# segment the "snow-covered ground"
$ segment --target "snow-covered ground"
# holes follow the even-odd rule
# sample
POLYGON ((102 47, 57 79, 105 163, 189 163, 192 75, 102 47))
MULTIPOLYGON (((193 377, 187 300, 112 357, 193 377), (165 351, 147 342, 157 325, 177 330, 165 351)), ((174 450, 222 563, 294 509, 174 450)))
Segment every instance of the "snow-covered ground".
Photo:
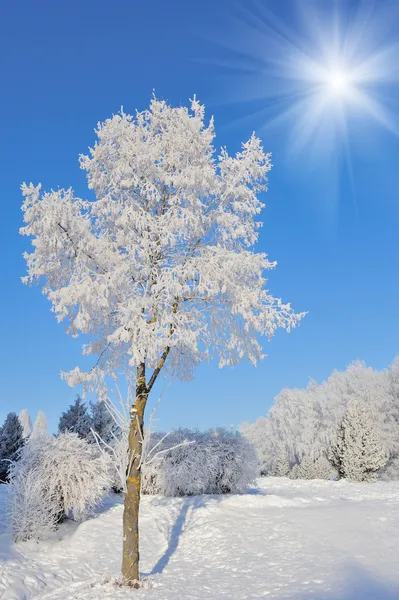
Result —
POLYGON ((66 524, 52 541, 38 544, 29 542, 15 546, 5 530, 4 505, 6 486, 0 486, 0 597, 6 600, 44 599, 50 600, 95 600, 136 598, 150 600, 236 600, 269 598, 299 600, 399 600, 399 482, 368 484, 349 484, 345 482, 309 482, 267 478, 258 480, 258 489, 244 495, 177 498, 144 497, 141 514, 141 567, 148 587, 138 590, 128 590, 115 586, 111 581, 118 576, 120 566, 122 507, 120 497, 111 496, 96 516, 80 525, 66 524))

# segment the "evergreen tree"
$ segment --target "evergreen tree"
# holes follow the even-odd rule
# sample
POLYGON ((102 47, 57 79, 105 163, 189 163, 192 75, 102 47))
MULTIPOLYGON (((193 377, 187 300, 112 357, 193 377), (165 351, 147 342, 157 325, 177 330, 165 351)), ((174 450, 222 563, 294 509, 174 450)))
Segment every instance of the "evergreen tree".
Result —
POLYGON ((387 464, 388 457, 382 443, 381 434, 376 425, 371 413, 362 401, 355 399, 349 405, 343 421, 344 437, 343 464, 343 469, 346 477, 354 481, 371 481, 375 480, 377 471, 387 464))
POLYGON ((299 477, 299 465, 297 462, 291 469, 289 477, 292 479, 298 479, 299 477))
MULTIPOLYGON (((98 401, 94 403, 90 403, 91 423, 91 428, 98 434, 102 441, 109 443, 118 435, 118 428, 112 416, 108 410, 104 402, 98 401)), ((90 442, 90 435, 89 440, 90 442)))
POLYGON ((90 430, 91 426, 91 419, 87 409, 87 405, 82 400, 80 396, 78 395, 74 403, 70 405, 69 409, 65 412, 63 412, 59 422, 58 429, 60 433, 67 431, 75 433, 82 438, 87 438, 92 435, 90 430))
POLYGON ((315 478, 315 462, 310 455, 305 455, 302 459, 298 466, 296 470, 296 477, 294 478, 301 479, 305 479, 310 480, 315 478))
POLYGON ((328 449, 328 459, 333 468, 337 471, 338 477, 341 478, 345 477, 344 464, 343 466, 344 448, 344 420, 342 420, 338 426, 336 430, 331 439, 330 445, 328 449))
POLYGON ((315 460, 314 465, 314 478, 317 479, 329 480, 333 479, 337 479, 337 472, 332 466, 328 459, 324 456, 321 456, 315 460))
POLYGON ((48 437, 48 429, 47 422, 45 414, 41 411, 39 411, 34 424, 32 432, 30 437, 30 441, 35 441, 42 440, 48 437))
POLYGON ((272 474, 277 477, 288 477, 290 473, 290 467, 287 450, 283 447, 278 455, 273 468, 272 474))
POLYGON ((26 408, 25 408, 20 411, 18 417, 23 429, 23 435, 24 439, 28 437, 31 434, 32 430, 32 425, 30 417, 26 408))
POLYGON ((23 428, 16 413, 12 412, 7 415, 5 422, 0 431, 0 482, 6 482, 8 479, 8 474, 10 463, 18 458, 19 450, 24 446, 23 432, 23 428))

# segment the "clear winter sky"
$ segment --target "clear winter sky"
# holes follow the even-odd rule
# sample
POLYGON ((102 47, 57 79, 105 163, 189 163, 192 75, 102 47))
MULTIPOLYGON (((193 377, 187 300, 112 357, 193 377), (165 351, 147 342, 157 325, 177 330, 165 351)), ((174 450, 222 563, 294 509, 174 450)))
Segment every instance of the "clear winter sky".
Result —
POLYGON ((34 0, 3 2, 0 21, 1 129, 0 133, 1 197, 0 237, 2 261, 1 277, 0 422, 8 411, 28 408, 34 418, 39 409, 46 411, 51 429, 55 429, 60 414, 77 395, 59 378, 59 372, 81 364, 80 343, 64 334, 64 325, 58 325, 40 288, 27 288, 19 281, 25 270, 22 253, 30 247, 29 239, 19 237, 21 197, 19 187, 22 181, 42 182, 44 188, 73 186, 78 195, 85 197, 85 176, 78 166, 78 155, 94 143, 94 126, 123 106, 127 113, 147 106, 153 90, 172 104, 187 103, 194 93, 206 105, 208 117, 214 114, 217 134, 216 146, 226 145, 234 153, 255 129, 274 158, 258 248, 280 263, 269 279, 269 289, 301 311, 310 311, 298 329, 289 334, 282 332, 265 345, 268 356, 256 369, 244 363, 233 370, 202 365, 192 383, 175 383, 166 390, 158 414, 160 428, 239 424, 265 414, 279 390, 286 386, 306 386, 309 376, 322 381, 334 368, 343 369, 351 360, 362 359, 375 368, 385 368, 399 351, 399 128, 398 77, 399 7, 397 1, 355 2, 268 0, 234 2, 230 0, 113 0, 34 0), (360 82, 347 81, 348 72, 342 73, 342 55, 349 59, 351 70, 360 67, 360 82), (313 97, 313 86, 326 86, 326 95, 313 97), (336 79, 320 83, 320 68, 336 79), (340 121, 339 107, 347 113, 346 126, 340 121))

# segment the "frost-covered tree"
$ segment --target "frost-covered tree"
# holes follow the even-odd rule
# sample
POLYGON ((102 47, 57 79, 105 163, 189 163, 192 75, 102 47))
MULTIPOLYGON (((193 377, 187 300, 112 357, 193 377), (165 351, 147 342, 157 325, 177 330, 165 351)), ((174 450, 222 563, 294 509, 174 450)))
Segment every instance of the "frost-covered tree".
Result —
POLYGON ((321 456, 316 459, 308 455, 302 458, 301 462, 296 464, 292 469, 290 475, 291 479, 306 479, 304 480, 320 479, 327 480, 335 478, 337 474, 325 456, 321 456))
POLYGON ((305 479, 310 480, 315 478, 315 462, 313 456, 305 455, 302 459, 297 468, 295 472, 295 478, 300 479, 305 479))
POLYGON ((288 477, 290 474, 291 468, 290 470, 290 465, 287 450, 284 448, 282 448, 279 453, 273 466, 271 474, 277 477, 288 477))
POLYGON ((261 416, 256 422, 252 424, 245 422, 240 426, 240 433, 245 436, 255 448, 258 458, 259 475, 265 475, 271 472, 273 463, 277 452, 275 440, 270 430, 271 428, 271 420, 261 416))
POLYGON ((315 460, 314 465, 314 478, 317 479, 325 479, 323 480, 337 479, 338 475, 337 471, 334 469, 328 459, 324 456, 320 456, 315 460))
POLYGON ((389 430, 390 434, 389 439, 389 444, 386 443, 385 434, 384 437, 384 441, 392 460, 399 457, 399 356, 394 360, 386 374, 388 383, 388 393, 385 393, 385 405, 380 408, 384 416, 384 421, 389 423, 389 430))
POLYGON ((64 432, 55 437, 40 438, 35 444, 28 443, 23 450, 19 461, 11 464, 10 473, 11 517, 15 539, 19 541, 32 538, 39 539, 55 528, 66 516, 78 521, 83 519, 107 492, 111 484, 109 464, 106 456, 98 453, 96 447, 79 437, 76 433, 64 432))
POLYGON ((361 398, 364 405, 373 413, 375 424, 380 432, 384 446, 391 460, 399 455, 399 359, 392 364, 389 370, 375 371, 359 361, 354 362, 344 371, 334 371, 328 379, 320 384, 312 380, 305 389, 283 389, 277 396, 266 418, 261 418, 254 424, 244 424, 242 431, 254 444, 261 459, 263 472, 272 473, 274 463, 282 447, 287 447, 290 464, 300 464, 304 456, 312 456, 315 462, 323 457, 327 457, 340 476, 344 476, 342 462, 342 436, 341 425, 348 406, 354 399, 361 398))
POLYGON ((348 407, 346 414, 343 421, 343 435, 344 439, 343 448, 343 469, 345 476, 353 481, 374 481, 376 477, 376 473, 387 463, 388 458, 387 453, 383 445, 381 433, 378 428, 373 415, 361 399, 353 400, 348 407))
POLYGON ((329 461, 332 466, 337 472, 339 478, 345 477, 344 460, 344 454, 345 442, 344 437, 345 435, 344 420, 343 418, 331 436, 330 442, 328 446, 327 455, 329 461))
POLYGON ((382 470, 380 474, 382 480, 389 481, 393 480, 398 482, 399 478, 399 456, 389 461, 386 466, 382 470))
POLYGON ((83 401, 79 395, 78 395, 74 403, 70 405, 67 411, 63 412, 60 418, 58 427, 59 433, 68 431, 76 434, 82 438, 86 438, 90 437, 90 431, 92 424, 87 405, 83 401))
POLYGON ((31 435, 29 439, 30 442, 36 442, 43 439, 47 438, 49 436, 48 429, 47 420, 43 411, 39 411, 35 421, 33 427, 31 435))
POLYGON ((91 429, 100 437, 103 442, 108 443, 112 442, 114 439, 120 435, 119 429, 106 405, 103 401, 99 401, 90 404, 91 429))
POLYGON ((25 408, 20 411, 18 417, 23 429, 23 437, 24 439, 28 438, 32 431, 32 426, 31 419, 26 408, 25 408))
POLYGON ((8 474, 11 461, 17 460, 19 452, 24 445, 23 428, 16 413, 12 412, 8 414, 4 423, 0 430, 0 483, 5 483, 8 479, 8 474))
POLYGON ((266 288, 265 272, 276 267, 265 254, 254 251, 260 225, 258 216, 263 206, 259 196, 266 188, 271 163, 258 138, 254 134, 233 157, 223 147, 218 154, 213 144, 215 135, 213 119, 206 125, 203 106, 194 98, 190 108, 170 106, 154 97, 147 109, 132 116, 122 112, 98 125, 96 143, 87 156, 81 156, 80 163, 86 174, 95 199, 88 201, 76 197, 71 188, 41 193, 41 186, 23 185, 25 226, 20 233, 34 237, 34 252, 26 255, 28 274, 26 283, 45 279, 44 289, 59 320, 68 319, 68 333, 85 336, 84 354, 98 356, 92 369, 84 374, 78 367, 65 376, 71 385, 82 383, 88 388, 98 385, 111 373, 134 370, 136 378, 136 397, 131 413, 130 464, 124 514, 123 577, 132 583, 139 577, 138 526, 144 412, 149 394, 161 373, 189 379, 197 364, 216 357, 220 367, 235 364, 246 356, 253 364, 264 357, 259 340, 260 334, 272 338, 278 326, 288 330, 297 325, 303 315, 294 313, 291 306, 272 296, 266 288))

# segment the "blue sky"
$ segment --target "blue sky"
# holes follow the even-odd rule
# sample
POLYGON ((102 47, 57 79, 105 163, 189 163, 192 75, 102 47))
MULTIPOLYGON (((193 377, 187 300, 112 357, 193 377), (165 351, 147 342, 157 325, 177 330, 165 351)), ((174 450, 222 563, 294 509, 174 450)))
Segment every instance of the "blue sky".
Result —
POLYGON ((271 293, 290 301, 298 311, 310 311, 300 328, 289 334, 279 332, 271 343, 264 342, 268 356, 256 369, 244 363, 232 370, 203 365, 192 383, 173 383, 164 393, 158 415, 160 428, 239 424, 265 413, 282 386, 305 386, 309 377, 324 380, 334 368, 342 369, 353 359, 362 359, 375 368, 385 368, 399 351, 399 193, 398 175, 399 142, 395 110, 398 88, 389 78, 370 84, 370 95, 385 102, 391 112, 383 124, 354 106, 348 109, 346 140, 341 140, 328 107, 319 135, 305 142, 296 126, 313 124, 314 113, 298 105, 292 118, 283 112, 294 104, 300 82, 292 83, 284 65, 288 50, 297 44, 305 53, 320 53, 311 29, 328 38, 338 15, 343 28, 354 23, 359 6, 367 16, 366 52, 391 47, 387 71, 396 63, 398 20, 394 2, 301 2, 301 14, 293 2, 253 2, 165 0, 109 2, 97 0, 59 2, 26 0, 6 4, 0 24, 1 76, 1 132, 0 147, 2 202, 0 237, 2 256, 1 314, 2 318, 0 421, 8 411, 28 408, 34 417, 38 410, 46 411, 51 429, 55 429, 60 413, 74 400, 77 390, 69 389, 58 373, 82 364, 79 341, 69 338, 50 312, 50 305, 38 288, 27 288, 19 281, 25 269, 22 253, 30 247, 27 239, 19 236, 22 181, 42 182, 44 188, 73 186, 79 195, 85 196, 85 178, 78 166, 78 155, 94 142, 95 124, 124 107, 127 112, 145 108, 153 91, 173 104, 187 103, 194 93, 206 105, 208 116, 215 115, 217 146, 226 145, 233 152, 255 129, 274 158, 258 248, 280 263, 268 280, 271 293))

